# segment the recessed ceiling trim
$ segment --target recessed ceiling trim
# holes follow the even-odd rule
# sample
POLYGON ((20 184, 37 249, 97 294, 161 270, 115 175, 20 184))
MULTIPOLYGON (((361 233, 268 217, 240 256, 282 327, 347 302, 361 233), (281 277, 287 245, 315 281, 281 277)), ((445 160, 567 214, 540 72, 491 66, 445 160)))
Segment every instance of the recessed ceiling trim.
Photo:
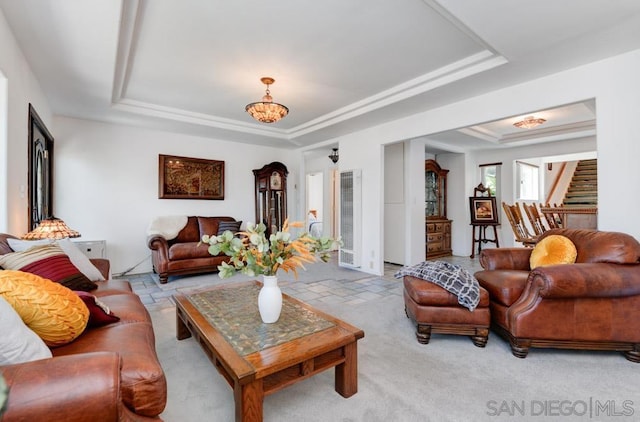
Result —
POLYGON ((139 31, 143 14, 143 10, 146 5, 146 0, 130 0, 121 2, 122 6, 116 56, 112 94, 112 102, 116 103, 125 97, 131 70, 135 55, 135 51, 139 35, 139 31))
POLYGON ((500 139, 500 144, 506 144, 536 139, 537 140, 545 139, 552 140, 568 139, 578 137, 592 136, 596 134, 596 120, 590 120, 586 121, 551 127, 536 129, 530 129, 522 133, 507 134, 500 139))
POLYGON ((461 133, 473 137, 486 141, 493 143, 498 144, 500 139, 500 135, 494 132, 478 126, 472 126, 474 127, 462 128, 457 131, 461 133))
POLYGON ((292 128, 290 132, 294 138, 341 122, 437 88, 453 82, 499 66, 508 62, 504 57, 494 55, 489 49, 478 53, 398 85, 357 102, 351 104, 292 128))
POLYGON ((269 127, 264 127, 254 124, 241 122, 236 120, 217 117, 206 114, 193 112, 176 108, 169 107, 128 99, 123 99, 112 105, 112 108, 122 111, 173 120, 181 122, 223 129, 230 130, 288 140, 290 139, 283 130, 269 127))

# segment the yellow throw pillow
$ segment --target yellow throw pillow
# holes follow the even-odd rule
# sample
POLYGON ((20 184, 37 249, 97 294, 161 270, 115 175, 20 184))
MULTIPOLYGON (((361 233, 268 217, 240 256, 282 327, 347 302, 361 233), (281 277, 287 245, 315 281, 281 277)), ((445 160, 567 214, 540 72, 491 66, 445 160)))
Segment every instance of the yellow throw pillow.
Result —
POLYGON ((577 249, 571 240, 565 236, 557 235, 550 235, 541 240, 535 247, 530 256, 530 268, 533 269, 537 267, 542 266, 561 264, 570 264, 575 262, 577 255, 577 249))
POLYGON ((45 343, 51 347, 60 346, 71 342, 83 332, 87 325, 89 317, 89 310, 80 297, 71 290, 59 284, 33 274, 14 270, 0 271, 0 294, 15 310, 27 326, 42 338, 45 343))

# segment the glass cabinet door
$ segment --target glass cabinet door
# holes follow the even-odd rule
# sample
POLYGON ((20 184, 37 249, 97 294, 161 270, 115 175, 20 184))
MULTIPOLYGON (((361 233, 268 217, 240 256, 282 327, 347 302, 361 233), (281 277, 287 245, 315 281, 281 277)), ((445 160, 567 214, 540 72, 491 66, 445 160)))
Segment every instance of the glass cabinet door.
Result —
POLYGON ((432 171, 426 171, 425 174, 425 213, 427 217, 431 216, 435 216, 439 215, 438 210, 438 188, 437 184, 438 180, 436 173, 432 171))
POLYGON ((443 169, 433 160, 425 160, 425 216, 428 218, 446 218, 446 178, 448 170, 443 169))

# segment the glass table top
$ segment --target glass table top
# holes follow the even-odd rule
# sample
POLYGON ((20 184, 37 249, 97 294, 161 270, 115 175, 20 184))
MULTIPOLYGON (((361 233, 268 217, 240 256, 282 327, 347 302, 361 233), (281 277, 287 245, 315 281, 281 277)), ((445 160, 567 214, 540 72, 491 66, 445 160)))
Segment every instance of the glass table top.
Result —
POLYGON ((294 302, 283 298, 283 308, 279 319, 276 323, 268 324, 263 323, 260 317, 258 309, 258 296, 261 285, 250 285, 230 286, 223 288, 218 288, 186 295, 187 298, 215 329, 223 335, 225 339, 236 351, 239 355, 244 356, 272 347, 333 327, 335 323, 294 302))

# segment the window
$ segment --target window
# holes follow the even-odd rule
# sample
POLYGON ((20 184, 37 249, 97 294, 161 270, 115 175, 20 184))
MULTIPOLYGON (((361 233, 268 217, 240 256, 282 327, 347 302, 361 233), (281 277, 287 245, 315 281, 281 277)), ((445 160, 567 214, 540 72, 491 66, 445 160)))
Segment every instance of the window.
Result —
POLYGON ((497 176, 497 171, 499 164, 492 164, 488 165, 480 165, 481 175, 481 182, 484 186, 490 190, 491 196, 496 196, 497 192, 498 183, 497 176))
POLYGON ((492 163, 480 164, 481 183, 487 188, 489 189, 490 195, 496 198, 497 205, 501 203, 501 181, 500 179, 502 162, 499 162, 492 163))
POLYGON ((516 164, 517 195, 520 200, 528 200, 537 201, 539 197, 539 167, 526 163, 517 161, 516 164))

